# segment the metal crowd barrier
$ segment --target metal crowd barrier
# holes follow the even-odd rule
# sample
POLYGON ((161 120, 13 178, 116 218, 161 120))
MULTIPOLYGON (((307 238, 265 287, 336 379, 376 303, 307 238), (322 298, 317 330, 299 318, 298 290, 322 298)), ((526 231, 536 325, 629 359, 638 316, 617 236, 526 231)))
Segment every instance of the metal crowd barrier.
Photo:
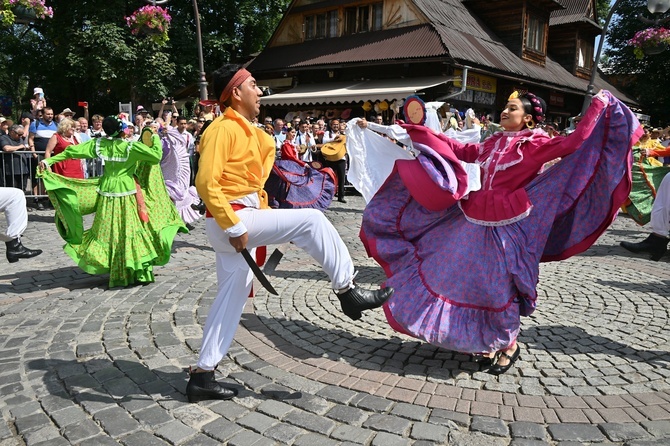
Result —
MULTIPOLYGON (((1 152, 2 156, 0 162, 0 186, 5 187, 15 187, 23 190, 27 198, 43 198, 47 197, 42 181, 35 175, 38 163, 44 158, 45 151, 25 152, 27 151, 18 151, 14 152, 1 152)), ((97 159, 92 159, 88 160, 82 160, 86 178, 102 176, 103 168, 101 160, 97 159)))

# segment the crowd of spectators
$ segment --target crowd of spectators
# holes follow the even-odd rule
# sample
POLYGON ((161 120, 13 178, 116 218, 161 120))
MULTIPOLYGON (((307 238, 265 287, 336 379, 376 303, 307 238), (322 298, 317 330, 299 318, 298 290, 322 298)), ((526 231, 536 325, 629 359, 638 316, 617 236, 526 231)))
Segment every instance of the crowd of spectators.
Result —
MULTIPOLYGON (((41 210, 48 201, 41 198, 45 195, 35 175, 37 165, 40 159, 55 154, 69 144, 75 144, 106 136, 102 127, 103 115, 97 114, 89 115, 88 102, 81 102, 77 105, 83 108, 82 117, 70 108, 65 108, 57 114, 48 104, 42 89, 37 87, 30 102, 30 110, 22 113, 19 122, 0 116, 0 149, 2 153, 0 168, 0 186, 20 188, 31 198, 28 203, 32 208, 41 210)), ((296 158, 306 162, 317 162, 333 168, 341 179, 340 183, 345 184, 346 160, 326 160, 321 151, 322 145, 340 140, 345 131, 346 122, 351 112, 350 108, 337 114, 329 110, 322 114, 293 112, 281 118, 266 116, 260 120, 256 119, 254 124, 264 129, 274 139, 277 159, 281 157, 282 148, 293 151, 296 158)), ((159 110, 155 114, 140 104, 136 107, 134 115, 118 114, 126 126, 126 138, 137 141, 144 126, 152 126, 159 135, 165 135, 170 127, 175 128, 187 139, 193 179, 197 170, 198 149, 199 137, 208 122, 214 119, 221 112, 214 101, 199 101, 188 117, 181 115, 173 98, 162 99, 159 110)), ((460 131, 470 125, 465 114, 447 104, 439 109, 443 131, 449 128, 460 131)), ((639 145, 650 150, 667 148, 670 141, 670 131, 649 128, 639 145)), ((82 174, 84 178, 101 175, 104 167, 101 160, 89 160, 82 163, 82 174)), ((558 123, 546 123, 543 129, 550 135, 565 135, 573 131, 579 117, 569 119, 569 126, 560 129, 558 123)), ((475 120, 482 128, 481 136, 483 140, 501 127, 493 122, 490 115, 482 114, 480 118, 475 120)), ((370 121, 380 124, 391 124, 395 118, 389 114, 377 113, 369 117, 370 121)), ((343 189, 337 194, 343 200, 343 189)), ((670 163, 670 155, 665 160, 670 163)))
MULTIPOLYGON (((77 105, 84 109, 81 117, 68 106, 58 113, 49 105, 42 89, 36 86, 30 105, 30 110, 23 112, 18 123, 0 114, 0 186, 18 188, 31 198, 27 202, 30 209, 43 210, 48 201, 44 197, 45 193, 35 172, 40 159, 52 156, 63 150, 67 145, 80 143, 106 136, 102 126, 104 116, 100 114, 89 115, 88 102, 81 102, 77 105)), ((217 113, 214 102, 202 101, 195 106, 190 117, 181 116, 174 101, 166 98, 155 115, 141 105, 137 106, 133 117, 121 112, 119 115, 126 127, 125 136, 128 140, 137 141, 142 129, 147 125, 151 126, 161 135, 165 135, 170 127, 176 128, 188 141, 189 153, 195 170, 195 161, 199 137, 207 121, 213 120, 217 113)), ((82 161, 80 168, 71 163, 70 167, 62 171, 56 171, 67 176, 86 178, 101 175, 104 164, 100 159, 82 161)))
MULTIPOLYGON (((338 188, 337 193, 338 201, 346 203, 345 196, 346 173, 349 161, 345 150, 335 159, 323 154, 321 150, 325 144, 344 142, 346 120, 335 118, 327 119, 325 115, 314 118, 308 116, 302 117, 297 115, 288 120, 267 116, 263 119, 263 123, 255 122, 259 127, 263 128, 275 140, 276 159, 294 159, 306 163, 316 162, 318 166, 323 166, 331 168, 337 177, 338 188)), ((383 121, 380 114, 379 119, 383 121)))

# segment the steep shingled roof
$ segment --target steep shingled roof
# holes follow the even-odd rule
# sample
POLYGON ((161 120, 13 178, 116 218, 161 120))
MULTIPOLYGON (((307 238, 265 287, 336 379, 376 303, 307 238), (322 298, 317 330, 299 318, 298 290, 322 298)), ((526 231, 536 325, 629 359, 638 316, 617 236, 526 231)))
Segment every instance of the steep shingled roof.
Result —
MULTIPOLYGON (((506 47, 501 40, 474 14, 459 0, 410 0, 427 17, 427 24, 325 39, 311 40, 298 44, 266 48, 250 65, 251 71, 279 71, 287 68, 320 67, 366 62, 416 60, 442 57, 495 76, 508 76, 554 89, 578 93, 586 91, 588 82, 573 75, 548 55, 544 67, 522 59, 506 47)), ((609 89, 624 98, 614 87, 599 78, 595 87, 609 89)), ((579 3, 578 0, 561 0, 565 3, 579 3)), ((627 102, 634 102, 627 97, 627 102)))
POLYGON ((448 53, 439 36, 429 24, 367 33, 356 34, 334 38, 309 40, 299 44, 280 46, 264 50, 250 65, 250 69, 261 71, 314 66, 373 61, 413 59, 443 56, 448 53))
MULTIPOLYGON (((543 67, 520 58, 506 47, 502 42, 484 23, 465 7, 462 0, 413 0, 414 4, 424 13, 440 35, 451 57, 460 63, 487 71, 494 75, 514 74, 520 78, 525 78, 536 83, 560 90, 567 89, 583 92, 587 89, 588 81, 575 76, 548 55, 545 60, 545 66, 543 67)), ((584 18, 588 7, 588 0, 558 0, 566 9, 555 10, 551 14, 562 14, 567 17, 578 12, 581 8, 583 19, 591 21, 584 18)), ((597 74, 595 83, 596 89, 606 89, 627 102, 637 103, 597 74)))
POLYGON ((425 14, 440 36, 451 57, 464 64, 486 67, 518 76, 583 91, 587 87, 582 79, 577 78, 548 56, 544 67, 523 60, 505 46, 503 42, 479 19, 464 6, 461 0, 414 0, 414 4, 425 14))
POLYGON ((565 6, 565 9, 552 11, 550 17, 550 26, 575 23, 588 23, 599 27, 595 20, 591 17, 596 17, 591 15, 591 0, 559 0, 562 5, 565 6))

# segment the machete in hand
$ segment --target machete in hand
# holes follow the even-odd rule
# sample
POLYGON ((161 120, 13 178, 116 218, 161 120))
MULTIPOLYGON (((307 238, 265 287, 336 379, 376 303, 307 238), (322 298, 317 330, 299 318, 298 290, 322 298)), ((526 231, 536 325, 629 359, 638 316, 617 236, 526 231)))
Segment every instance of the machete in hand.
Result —
POLYGON ((278 295, 277 291, 274 288, 254 260, 246 248, 241 251, 241 252, 245 260, 253 272, 255 276, 259 281, 264 288, 269 292, 274 295, 278 295))

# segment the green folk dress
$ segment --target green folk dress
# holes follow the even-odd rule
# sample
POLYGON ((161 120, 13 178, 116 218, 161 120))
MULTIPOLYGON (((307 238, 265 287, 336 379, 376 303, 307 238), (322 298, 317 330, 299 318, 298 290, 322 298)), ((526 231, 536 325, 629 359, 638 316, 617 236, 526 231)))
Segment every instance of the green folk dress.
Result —
POLYGON ((159 163, 162 156, 162 145, 158 136, 153 134, 151 147, 140 142, 131 142, 116 138, 97 138, 82 144, 70 146, 60 154, 44 160, 49 165, 68 159, 84 159, 101 158, 104 162, 104 172, 101 177, 86 179, 67 178, 46 170, 40 174, 56 212, 56 224, 59 232, 66 242, 64 250, 77 264, 81 269, 90 274, 109 274, 109 288, 154 281, 153 265, 165 265, 169 261, 172 244, 177 232, 188 232, 173 203, 168 196, 159 163), (95 213, 92 226, 85 230, 83 226, 83 215, 95 213), (140 218, 140 208, 148 218, 148 222, 140 218))

